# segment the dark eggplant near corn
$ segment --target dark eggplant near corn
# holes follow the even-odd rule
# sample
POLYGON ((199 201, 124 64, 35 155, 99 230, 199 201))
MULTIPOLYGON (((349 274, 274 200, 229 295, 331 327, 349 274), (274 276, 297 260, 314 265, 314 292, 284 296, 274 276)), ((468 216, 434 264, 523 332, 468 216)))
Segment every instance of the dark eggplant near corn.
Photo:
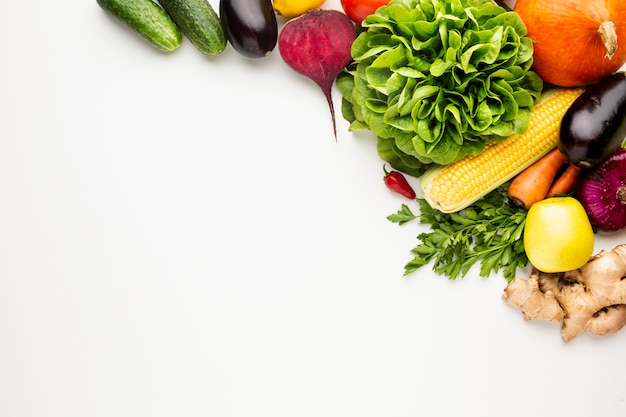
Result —
POLYGON ((571 163, 582 168, 591 168, 608 159, 624 142, 626 135, 626 73, 618 72, 603 78, 594 84, 590 85, 574 102, 564 116, 561 122, 558 147, 568 158, 571 163))

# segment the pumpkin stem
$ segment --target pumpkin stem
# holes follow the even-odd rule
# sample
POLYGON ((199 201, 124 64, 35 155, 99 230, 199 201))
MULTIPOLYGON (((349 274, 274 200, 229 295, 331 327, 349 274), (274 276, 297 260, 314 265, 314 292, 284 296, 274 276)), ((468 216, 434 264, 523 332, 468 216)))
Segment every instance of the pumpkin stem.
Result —
POLYGON ((616 31, 616 25, 611 21, 603 21, 600 25, 597 31, 607 51, 605 58, 611 59, 617 50, 618 46, 618 39, 616 31))

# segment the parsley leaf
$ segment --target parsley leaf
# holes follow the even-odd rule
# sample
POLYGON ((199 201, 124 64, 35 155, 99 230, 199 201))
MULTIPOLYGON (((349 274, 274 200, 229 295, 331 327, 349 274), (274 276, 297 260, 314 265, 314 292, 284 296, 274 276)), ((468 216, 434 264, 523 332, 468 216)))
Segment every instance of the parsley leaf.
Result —
POLYGON ((419 214, 414 214, 405 203, 398 212, 387 217, 389 221, 402 225, 413 220, 430 226, 430 231, 416 236, 420 243, 410 251, 416 256, 405 265, 405 276, 430 263, 434 272, 452 279, 465 276, 474 264, 480 264, 479 276, 487 277, 502 270, 505 278, 509 283, 515 277, 516 269, 528 265, 528 259, 524 250, 522 237, 527 211, 510 203, 507 196, 505 183, 471 206, 457 213, 444 213, 432 208, 427 201, 421 198, 416 199, 419 206, 419 214))

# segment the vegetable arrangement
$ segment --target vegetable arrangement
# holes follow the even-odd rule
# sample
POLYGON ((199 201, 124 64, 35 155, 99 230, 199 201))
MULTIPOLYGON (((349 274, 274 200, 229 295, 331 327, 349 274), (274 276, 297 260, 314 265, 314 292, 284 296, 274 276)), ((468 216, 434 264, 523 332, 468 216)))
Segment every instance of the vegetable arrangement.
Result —
POLYGON ((563 341, 569 341, 581 333, 610 334, 626 325, 626 291, 624 287, 625 245, 593 255, 595 234, 626 230, 626 74, 619 70, 626 62, 626 3, 610 0, 518 0, 512 8, 493 0, 341 0, 343 11, 320 8, 322 0, 220 0, 219 14, 204 0, 96 0, 100 7, 164 52, 178 49, 184 36, 205 55, 219 55, 229 44, 243 56, 255 59, 266 57, 277 47, 285 65, 316 83, 327 98, 336 139, 337 135, 331 87, 335 84, 342 96, 342 117, 349 122, 348 131, 369 130, 376 136, 378 156, 393 169, 384 168, 383 183, 391 191, 417 204, 418 213, 406 203, 386 219, 401 226, 414 220, 431 228, 417 236, 419 243, 411 252, 415 257, 404 266, 405 276, 429 264, 435 273, 454 279, 464 276, 476 265, 482 278, 501 272, 507 281, 503 299, 523 311, 524 317, 560 321, 563 341), (527 280, 517 277, 518 269, 529 266, 533 269, 527 280), (418 177, 419 195, 411 186, 405 175, 418 177), (287 19, 281 28, 277 16, 287 19), (592 288, 578 297, 581 288, 592 288))
MULTIPOLYGON (((484 201, 490 201, 493 193, 505 191, 498 199, 500 206, 518 206, 523 212, 525 234, 516 237, 524 242, 526 256, 530 252, 549 254, 555 259, 574 257, 572 263, 564 262, 558 267, 543 267, 542 272, 562 272, 579 267, 589 259, 588 254, 575 255, 576 250, 564 249, 571 246, 593 248, 593 240, 588 231, 612 232, 626 229, 626 155, 624 131, 619 140, 613 139, 613 132, 619 132, 626 116, 622 108, 621 91, 605 86, 616 77, 622 80, 626 78, 626 74, 619 72, 601 79, 585 89, 558 89, 560 93, 574 93, 567 104, 560 103, 560 113, 556 107, 544 114, 546 101, 533 108, 533 116, 541 115, 551 127, 544 125, 540 130, 551 138, 545 146, 546 153, 534 148, 528 136, 523 142, 525 147, 503 148, 493 155, 488 147, 484 153, 444 166, 440 166, 421 177, 422 195, 420 206, 423 211, 425 205, 439 212, 453 214, 445 220, 454 223, 455 227, 447 227, 451 232, 464 226, 468 212, 472 212, 484 201), (575 119, 564 115, 588 107, 602 116, 589 126, 575 128, 578 134, 594 144, 586 147, 588 155, 594 156, 594 164, 579 164, 586 155, 569 158, 570 151, 578 143, 561 141, 560 132, 572 130, 575 119), (534 206, 548 200, 564 207, 572 198, 583 206, 576 217, 561 216, 554 218, 546 214, 535 215, 534 206), (557 244, 545 236, 548 223, 560 224, 557 244), (596 136, 595 124, 602 124, 612 140, 606 140, 606 135, 596 136), (525 167, 512 176, 508 172, 524 160, 525 167), (530 242, 526 235, 535 233, 540 237, 530 242), (529 154, 520 153, 518 149, 529 150, 529 154), (507 161, 504 155, 513 156, 507 161)), ((476 239, 466 241, 468 248, 477 245, 481 238, 478 234, 476 239)), ((419 263, 410 261, 405 269, 411 273, 419 263)), ((437 235, 436 221, 428 221, 433 229, 432 235, 437 235)), ((426 243, 432 236, 423 234, 417 238, 426 243)), ((542 269, 540 262, 529 259, 532 266, 542 269)), ((389 220, 403 224, 404 219, 393 216, 389 220)), ((498 146, 520 136, 515 135, 493 146, 498 146)), ((530 133, 537 121, 531 117, 530 133)), ((459 274, 444 274, 455 279, 459 274)), ((509 281, 514 277, 510 274, 504 274, 509 281)), ((420 249, 415 251, 420 257, 420 249)))
MULTIPOLYGON (((412 147, 402 147, 403 135, 399 127, 409 130, 426 122, 430 113, 422 111, 425 102, 419 89, 406 92, 439 69, 432 60, 422 71, 407 71, 406 52, 393 57, 392 52, 409 47, 415 55, 424 40, 405 23, 417 19, 404 15, 393 22, 395 15, 416 9, 438 7, 431 1, 393 0, 362 21, 365 32, 360 34, 353 46, 354 61, 337 81, 344 97, 344 116, 351 124, 350 129, 369 129, 378 137, 378 154, 396 169, 419 177, 422 197, 416 199, 421 214, 415 215, 406 204, 387 219, 400 225, 415 220, 430 226, 430 232, 418 235, 419 244, 412 251, 414 258, 405 265, 405 275, 431 264, 434 271, 451 279, 464 276, 474 264, 480 264, 480 276, 488 276, 501 270, 508 282, 506 293, 509 300, 519 296, 520 280, 516 275, 519 267, 532 266, 533 274, 558 274, 569 277, 591 269, 592 259, 607 258, 603 252, 593 257, 595 233, 626 229, 626 150, 622 149, 626 134, 626 85, 626 74, 617 71, 624 63, 619 47, 598 59, 617 59, 617 67, 608 71, 600 70, 584 80, 554 87, 546 82, 541 101, 533 100, 523 129, 500 140, 483 141, 480 150, 449 161, 431 158, 421 154, 419 130, 415 129, 407 137, 412 147), (402 107, 404 124, 397 122, 402 107), (408 33, 405 43, 397 40, 408 33)), ((622 308, 602 306, 597 297, 619 298, 623 290, 608 278, 601 293, 588 296, 576 308, 572 298, 562 297, 563 317, 568 318, 582 308, 586 320, 596 325, 581 325, 562 340, 568 341, 585 330, 599 335, 613 333, 626 324, 626 314, 621 315, 622 308)), ((557 288, 564 294, 575 287, 571 278, 559 280, 557 288)), ((547 31, 544 25, 543 38, 559 38, 559 30, 547 31)), ((463 11, 474 10, 481 2, 462 3, 463 11)), ((470 135, 463 131, 456 148, 461 148, 470 135)), ((461 55, 457 52, 445 58, 451 63, 461 55)), ((531 59, 530 72, 542 67, 531 59)), ((624 23, 617 23, 616 34, 624 30, 624 23)), ((607 68, 591 62, 589 68, 607 68)), ((437 132, 437 127, 428 126, 428 133, 437 132)), ((438 35, 444 38, 450 34, 443 30, 438 35)), ((536 55, 532 49, 539 42, 533 39, 531 55, 536 55)), ((437 122, 445 121, 441 110, 437 122)), ((455 110, 460 111, 466 103, 462 102, 455 110)), ((616 250, 620 257, 626 257, 626 253, 616 250)), ((428 143, 435 149, 436 140, 428 143)), ((577 69, 588 67, 578 64, 577 69)))
POLYGON ((431 166, 420 178, 421 191, 425 199, 434 207, 444 212, 451 212, 460 210, 475 202, 497 187, 508 181, 553 148, 558 143, 559 122, 569 106, 583 91, 579 89, 567 90, 566 89, 547 92, 541 102, 533 108, 528 128, 524 133, 512 135, 502 141, 487 146, 483 152, 475 155, 470 155, 452 164, 431 166))

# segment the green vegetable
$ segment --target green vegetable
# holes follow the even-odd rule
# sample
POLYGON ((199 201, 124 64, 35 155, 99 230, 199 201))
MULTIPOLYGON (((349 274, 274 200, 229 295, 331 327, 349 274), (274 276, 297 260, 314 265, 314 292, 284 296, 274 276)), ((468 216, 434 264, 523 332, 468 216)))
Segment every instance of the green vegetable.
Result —
POLYGON ((515 133, 522 133, 527 129, 531 109, 539 98, 543 87, 542 79, 531 70, 533 45, 519 16, 490 0, 391 0, 389 4, 380 8, 362 22, 363 30, 352 45, 353 61, 339 77, 337 84, 343 96, 342 111, 344 118, 350 122, 350 130, 370 129, 378 138, 379 155, 395 168, 419 176, 428 164, 449 164, 467 155, 481 152, 485 144, 503 139, 515 133))
POLYGON ((225 34, 219 17, 211 5, 207 0, 158 0, 161 5, 184 34, 198 50, 207 55, 218 55, 225 49, 227 42, 225 34))
POLYGON ((433 261, 433 271, 450 279, 463 278, 474 264, 480 263, 480 276, 487 277, 492 273, 503 269, 504 277, 510 282, 515 277, 516 269, 527 265, 528 261, 523 244, 523 231, 525 224, 527 210, 516 206, 507 200, 507 183, 493 191, 473 205, 459 212, 446 214, 432 208, 424 199, 418 198, 420 214, 416 216, 405 203, 398 212, 387 217, 390 221, 401 225, 416 219, 422 224, 430 224, 430 232, 418 234, 420 244, 411 250, 415 257, 405 267, 405 276, 411 273, 433 261))
POLYGON ((176 49, 180 46, 182 39, 181 33, 178 28, 169 16, 161 7, 151 0, 97 0, 98 5, 104 10, 116 19, 125 24, 147 40, 153 45, 159 49, 165 51, 172 51, 176 49))

